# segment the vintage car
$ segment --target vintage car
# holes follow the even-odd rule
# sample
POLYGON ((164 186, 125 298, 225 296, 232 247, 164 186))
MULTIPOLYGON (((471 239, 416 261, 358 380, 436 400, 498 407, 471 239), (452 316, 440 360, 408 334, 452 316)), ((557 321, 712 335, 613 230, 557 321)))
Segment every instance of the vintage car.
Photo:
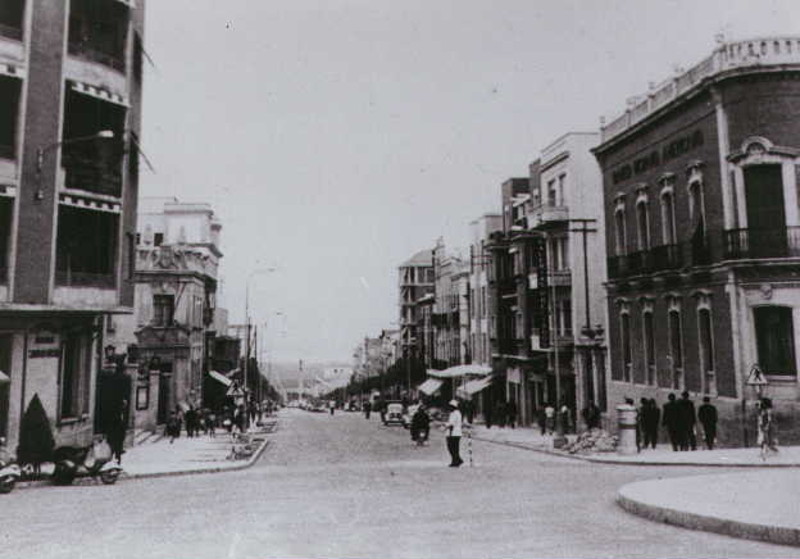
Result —
POLYGON ((383 421, 385 425, 394 424, 403 425, 403 406, 401 402, 395 401, 390 401, 386 403, 384 418, 383 421))

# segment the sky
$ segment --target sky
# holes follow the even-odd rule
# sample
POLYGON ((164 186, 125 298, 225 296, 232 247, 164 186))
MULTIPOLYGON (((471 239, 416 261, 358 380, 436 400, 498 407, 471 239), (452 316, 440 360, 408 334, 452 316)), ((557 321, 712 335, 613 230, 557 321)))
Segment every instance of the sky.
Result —
POLYGON ((597 131, 601 116, 613 117, 624 111, 626 98, 647 92, 648 83, 665 80, 679 67, 688 68, 710 54, 720 33, 728 40, 800 34, 800 2, 771 0, 552 0, 148 0, 146 10, 145 48, 153 64, 146 67, 141 146, 156 171, 141 173, 141 196, 176 196, 180 201, 210 203, 222 225, 219 305, 228 308, 231 323, 242 323, 247 296, 252 322, 260 327, 265 358, 280 361, 352 360, 353 350, 364 338, 398 326, 397 266, 421 249, 431 248, 441 236, 449 249, 468 254, 471 220, 500 209, 500 184, 509 177, 526 176, 528 166, 547 145, 568 131, 597 131))

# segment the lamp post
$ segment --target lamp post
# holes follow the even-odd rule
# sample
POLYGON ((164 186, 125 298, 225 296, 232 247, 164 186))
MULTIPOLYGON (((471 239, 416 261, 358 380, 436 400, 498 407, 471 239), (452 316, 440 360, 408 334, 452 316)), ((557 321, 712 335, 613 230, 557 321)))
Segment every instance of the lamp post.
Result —
POLYGON ((246 337, 245 362, 243 369, 243 389, 245 404, 245 425, 248 426, 248 412, 247 408, 248 404, 248 382, 250 362, 251 344, 251 327, 249 309, 249 296, 250 282, 255 275, 262 273, 267 273, 277 271, 276 267, 252 270, 246 279, 245 294, 245 333, 246 337))
POLYGON ((37 188, 34 194, 34 200, 39 201, 43 200, 44 196, 41 184, 41 176, 43 168, 45 154, 62 146, 100 139, 113 139, 115 135, 114 131, 105 129, 90 135, 80 136, 66 139, 51 143, 43 146, 39 146, 36 151, 36 176, 37 188))

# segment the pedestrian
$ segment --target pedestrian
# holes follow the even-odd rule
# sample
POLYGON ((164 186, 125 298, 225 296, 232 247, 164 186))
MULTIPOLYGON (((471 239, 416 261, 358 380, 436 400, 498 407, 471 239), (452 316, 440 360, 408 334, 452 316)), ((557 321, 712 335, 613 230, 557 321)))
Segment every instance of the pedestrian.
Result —
POLYGON ((174 443, 174 440, 180 437, 181 425, 179 414, 179 410, 176 409, 170 413, 166 426, 166 431, 169 438, 170 444, 174 443))
POLYGON ((474 419, 474 407, 473 403, 469 400, 465 400, 462 404, 462 413, 464 418, 468 424, 472 424, 474 419))
POLYGON ((555 409, 551 403, 547 403, 544 410, 545 416, 545 429, 548 435, 553 435, 555 426, 555 409))
POLYGON ((329 400, 328 402, 329 412, 330 410, 330 415, 333 416, 335 411, 335 401, 333 400, 329 400))
POLYGON ((566 403, 562 403, 562 405, 559 411, 559 418, 563 433, 572 432, 572 415, 571 410, 566 403))
POLYGON ((682 442, 681 450, 689 450, 696 451, 697 445, 695 430, 696 422, 696 416, 695 407, 692 401, 690 400, 688 391, 684 391, 680 401, 678 402, 681 420, 681 425, 684 431, 682 442))
POLYGON ((112 452, 112 457, 117 460, 117 464, 121 464, 121 457, 124 452, 124 443, 127 425, 128 411, 128 400, 123 399, 120 403, 119 407, 109 418, 109 424, 107 430, 107 441, 112 452))
POLYGON ((188 410, 186 412, 184 417, 186 430, 188 438, 193 438, 195 433, 196 427, 196 412, 193 406, 189 406, 188 410))
POLYGON ((216 421, 217 419, 215 413, 212 411, 210 409, 206 417, 206 421, 207 431, 209 438, 215 438, 216 430, 216 421))
POLYGON ((546 419, 545 408, 540 406, 535 412, 537 420, 538 425, 540 430, 540 435, 543 436, 545 435, 546 427, 546 419))
POLYGON ((710 397, 706 396, 703 399, 703 403, 698 409, 698 418, 703 427, 704 438, 706 447, 709 450, 713 450, 715 444, 718 415, 716 407, 710 403, 710 397))
MULTIPOLYGON (((644 417, 648 403, 646 398, 640 398, 640 406, 636 410, 636 440, 637 452, 641 452, 642 445, 644 440, 644 417)), ((629 398, 626 400, 626 404, 634 406, 634 400, 629 398)))
POLYGON ((485 406, 484 413, 483 412, 485 424, 487 429, 490 429, 493 424, 493 406, 491 402, 487 402, 485 406))
POLYGON ((765 460, 769 451, 778 452, 777 443, 775 436, 772 412, 772 402, 770 398, 762 397, 757 403, 758 414, 757 421, 758 434, 757 439, 760 449, 761 460, 765 460))
POLYGON ((514 430, 516 424, 518 411, 517 404, 513 398, 506 404, 506 413, 508 425, 514 430))
POLYGON ((447 449, 451 457, 450 467, 459 467, 463 462, 460 456, 460 441, 462 434, 462 415, 460 411, 456 400, 452 400, 448 403, 451 409, 446 425, 445 423, 447 449))
POLYGON ((587 430, 595 429, 600 427, 601 409, 592 401, 583 409, 581 414, 585 423, 587 430))
POLYGON ((424 405, 420 404, 412 417, 410 428, 412 441, 421 446, 428 440, 430 427, 430 417, 427 412, 424 405))
POLYGON ((649 445, 652 449, 656 448, 658 440, 658 429, 661 412, 655 400, 651 398, 652 399, 647 400, 647 407, 644 416, 644 446, 646 449, 649 445))
POLYGON ((676 401, 676 397, 674 393, 668 394, 668 401, 663 405, 662 420, 662 426, 666 427, 673 451, 678 451, 681 445, 680 437, 682 433, 680 411, 676 401))
POLYGON ((369 420, 372 407, 370 401, 366 400, 363 405, 363 409, 365 417, 365 419, 369 420))
POLYGON ((493 415, 494 421, 499 427, 504 428, 506 424, 506 403, 502 400, 498 400, 496 403, 493 415))

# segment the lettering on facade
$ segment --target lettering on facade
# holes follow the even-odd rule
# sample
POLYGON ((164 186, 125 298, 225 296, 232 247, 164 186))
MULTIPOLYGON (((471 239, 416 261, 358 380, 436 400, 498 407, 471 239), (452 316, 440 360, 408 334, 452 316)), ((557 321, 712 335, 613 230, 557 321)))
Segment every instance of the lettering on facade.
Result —
POLYGON ((50 349, 34 349, 29 351, 29 358, 59 358, 61 355, 61 350, 58 348, 54 348, 50 349))
POLYGON ((703 145, 704 141, 704 137, 702 131, 697 130, 670 142, 659 149, 654 150, 647 154, 634 160, 633 162, 623 164, 616 168, 612 173, 612 182, 616 184, 623 182, 635 176, 657 167, 666 162, 685 154, 694 149, 703 145))
POLYGON ((534 315, 537 319, 538 323, 534 325, 538 327, 539 335, 539 345, 542 349, 550 347, 549 314, 548 281, 548 273, 546 247, 545 240, 538 238, 533 240, 533 252, 538 285, 537 295, 534 301, 534 315))

